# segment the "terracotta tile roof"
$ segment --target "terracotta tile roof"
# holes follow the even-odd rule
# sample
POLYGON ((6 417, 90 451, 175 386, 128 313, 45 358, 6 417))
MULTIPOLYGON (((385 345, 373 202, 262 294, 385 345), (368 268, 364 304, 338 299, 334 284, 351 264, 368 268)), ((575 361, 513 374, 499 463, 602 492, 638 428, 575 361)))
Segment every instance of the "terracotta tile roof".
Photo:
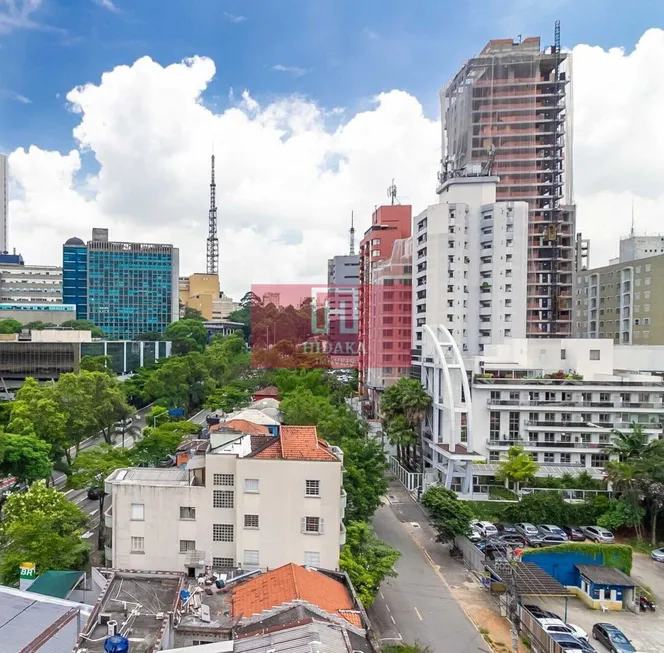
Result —
POLYGON ((326 443, 318 439, 316 426, 282 426, 278 437, 274 438, 274 442, 270 443, 265 447, 250 454, 253 458, 265 459, 303 460, 340 462, 336 455, 330 451, 326 443))
POLYGON ((329 614, 341 616, 354 625, 362 627, 361 619, 350 594, 344 584, 320 572, 291 563, 260 575, 234 587, 232 591, 232 610, 234 618, 249 618, 262 612, 297 600, 306 602, 323 610, 329 614))
POLYGON ((279 389, 275 386, 268 386, 260 389, 255 392, 254 396, 269 397, 279 397, 279 389))
POLYGON ((245 434, 256 435, 269 435, 269 429, 263 425, 254 423, 244 419, 232 419, 224 423, 221 425, 230 428, 231 428, 245 434))

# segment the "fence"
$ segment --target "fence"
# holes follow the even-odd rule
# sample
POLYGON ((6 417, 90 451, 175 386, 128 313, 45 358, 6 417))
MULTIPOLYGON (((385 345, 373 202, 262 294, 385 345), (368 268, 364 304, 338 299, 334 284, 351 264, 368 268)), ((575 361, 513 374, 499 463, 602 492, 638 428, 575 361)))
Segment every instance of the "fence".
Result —
POLYGON ((553 639, 550 634, 545 631, 537 620, 522 606, 518 604, 517 609, 517 613, 521 626, 521 634, 527 636, 531 645, 531 649, 533 653, 566 653, 560 644, 553 639))
POLYGON ((455 539, 455 546, 460 549, 463 555, 464 564, 471 570, 481 575, 484 575, 486 562, 485 554, 481 551, 465 536, 457 536, 455 539))
POLYGON ((422 482, 422 473, 411 472, 403 467, 395 456, 389 456, 389 467, 391 471, 402 484, 410 492, 416 493, 421 488, 422 482))

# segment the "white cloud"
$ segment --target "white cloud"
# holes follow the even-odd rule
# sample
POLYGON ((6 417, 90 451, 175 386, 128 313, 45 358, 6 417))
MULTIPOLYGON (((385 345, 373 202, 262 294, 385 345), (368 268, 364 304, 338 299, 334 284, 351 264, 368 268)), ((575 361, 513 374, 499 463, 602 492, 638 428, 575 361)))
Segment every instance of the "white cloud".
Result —
POLYGON ((0 90, 0 95, 14 101, 24 104, 30 104, 32 103, 30 99, 23 95, 14 91, 8 90, 0 90))
POLYGON ((248 19, 246 17, 242 15, 235 15, 228 12, 223 12, 223 17, 230 22, 237 24, 244 22, 248 19))
POLYGON ((59 32, 64 33, 62 29, 41 23, 33 19, 32 15, 39 10, 42 4, 42 0, 0 0, 0 34, 6 34, 16 29, 20 29, 44 31, 59 32))
MULTIPOLYGON (((340 108, 323 108, 303 98, 287 97, 262 105, 245 90, 232 108, 218 114, 205 107, 200 97, 216 72, 213 61, 199 56, 164 68, 146 56, 130 66, 120 66, 104 74, 99 82, 72 89, 66 97, 80 121, 73 132, 78 146, 69 153, 47 152, 34 145, 15 151, 9 158, 13 178, 10 208, 10 241, 30 262, 59 263, 62 242, 73 235, 88 239, 92 226, 109 226, 112 238, 156 242, 171 242, 181 248, 182 272, 204 271, 208 205, 209 159, 213 146, 216 157, 222 288, 238 297, 252 283, 319 282, 325 278, 327 257, 346 251, 350 212, 354 209, 358 236, 368 224, 373 207, 386 201, 386 188, 395 177, 402 203, 412 203, 416 213, 433 201, 439 157, 440 124, 425 117, 419 101, 401 90, 382 93, 370 109, 354 115, 343 115, 340 108), (96 159, 100 172, 83 178, 82 160, 96 159)), ((637 230, 661 230, 661 208, 664 204, 664 131, 660 129, 660 109, 664 104, 664 30, 649 30, 632 53, 582 46, 574 49, 575 186, 580 232, 592 239, 591 261, 600 265, 617 253, 618 238, 629 230, 632 198, 635 198, 637 230)))
POLYGON ((117 12, 118 10, 117 8, 114 4, 113 0, 94 0, 95 3, 104 8, 112 12, 117 12))
POLYGON ((301 77, 312 71, 307 69, 295 66, 289 66, 278 64, 273 66, 272 70, 278 72, 282 72, 290 74, 295 77, 301 77))
POLYGON ((379 36, 376 32, 366 27, 365 27, 363 31, 364 35, 368 38, 372 40, 376 40, 380 37, 379 36))

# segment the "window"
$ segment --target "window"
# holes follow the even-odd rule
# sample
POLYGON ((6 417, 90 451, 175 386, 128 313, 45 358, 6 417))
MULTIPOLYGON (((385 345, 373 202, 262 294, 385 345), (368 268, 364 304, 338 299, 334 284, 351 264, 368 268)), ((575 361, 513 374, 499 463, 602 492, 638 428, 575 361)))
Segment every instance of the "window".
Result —
POLYGON ((144 504, 131 504, 131 521, 144 521, 144 504))
POLYGON ((649 311, 650 313, 650 304, 645 304, 644 307, 644 312, 648 313, 649 311))
POLYGON ((500 433, 500 411, 490 411, 490 427, 489 434, 491 440, 495 440, 499 439, 500 433))
POLYGON ((180 540, 180 553, 185 553, 191 551, 196 551, 196 545, 195 541, 191 540, 180 540))
POLYGON ((211 640, 192 640, 192 644, 193 646, 197 646, 215 643, 211 640))
POLYGON ((600 360, 600 350, 590 350, 589 355, 589 359, 592 360, 600 360))
POLYGON ((244 529, 259 529, 259 516, 254 514, 244 514, 244 529))
POLYGON ((565 349, 561 349, 561 360, 565 360, 566 358, 566 351, 565 349))
POLYGON ((510 438, 514 439, 518 438, 519 433, 520 421, 520 416, 518 412, 509 412, 509 432, 510 438))
POLYGON ((234 486, 234 474, 219 474, 215 473, 213 476, 213 484, 217 486, 234 486))
POLYGON ((304 551, 304 566, 320 567, 320 552, 304 551))
POLYGON ((196 520, 196 511, 195 507, 186 507, 180 506, 180 520, 196 520))
POLYGON ((302 517, 301 529, 302 533, 310 533, 323 534, 323 519, 318 517, 302 517))
POLYGON ((245 550, 244 553, 243 564, 248 565, 259 565, 259 550, 245 550))
POLYGON ((259 493, 259 479, 245 479, 244 484, 244 489, 245 493, 259 493))
POLYGON ((131 537, 131 553, 144 553, 144 537, 131 537))
POLYGON ((313 496, 320 497, 320 480, 306 480, 305 495, 308 496, 313 496))
POLYGON ((213 524, 213 541, 222 542, 233 542, 234 530, 233 524, 213 524))
POLYGON ((231 491, 213 490, 213 507, 218 508, 234 508, 234 493, 231 491))
POLYGON ((560 456, 560 463, 563 464, 567 464, 571 463, 571 454, 569 453, 561 453, 560 456))
POLYGON ((213 557, 212 562, 212 566, 216 568, 220 568, 229 569, 234 567, 234 562, 233 558, 219 557, 213 557))

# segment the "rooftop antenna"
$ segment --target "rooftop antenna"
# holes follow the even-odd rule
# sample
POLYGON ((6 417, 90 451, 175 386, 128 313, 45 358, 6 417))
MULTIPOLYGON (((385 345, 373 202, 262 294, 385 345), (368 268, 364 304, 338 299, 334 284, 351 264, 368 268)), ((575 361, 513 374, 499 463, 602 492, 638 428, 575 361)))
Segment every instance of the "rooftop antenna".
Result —
POLYGON ((392 183, 390 187, 388 187, 387 193, 389 198, 391 199, 391 205, 394 206, 396 202, 397 203, 398 203, 397 194, 397 188, 395 184, 394 179, 392 179, 392 183))
POLYGON ((632 198, 631 219, 631 224, 630 237, 634 237, 635 233, 635 210, 634 197, 632 198))
POLYGON ((215 155, 211 154, 211 172, 210 195, 209 222, 209 230, 207 240, 207 264, 206 268, 207 274, 214 275, 218 275, 219 246, 217 234, 217 219, 216 196, 215 169, 215 155))
POLYGON ((350 239, 350 254, 351 256, 355 255, 355 238, 354 217, 354 213, 355 212, 351 211, 351 216, 350 239))

